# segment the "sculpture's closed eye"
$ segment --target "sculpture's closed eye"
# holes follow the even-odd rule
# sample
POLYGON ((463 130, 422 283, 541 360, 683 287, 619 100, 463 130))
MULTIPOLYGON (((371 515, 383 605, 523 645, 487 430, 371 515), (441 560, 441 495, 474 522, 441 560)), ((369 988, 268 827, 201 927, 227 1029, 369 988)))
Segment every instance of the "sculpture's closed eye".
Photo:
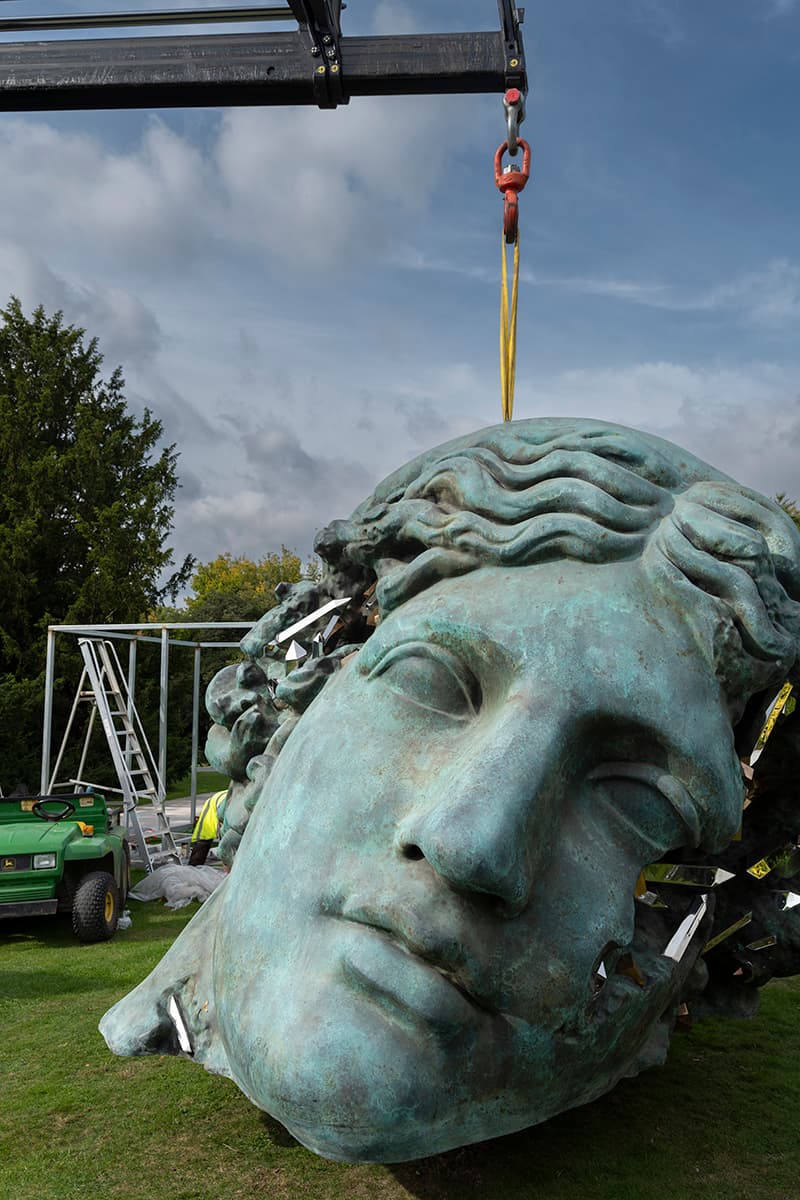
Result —
POLYGON ((661 768, 643 763, 606 763, 595 769, 589 776, 592 804, 600 806, 611 822, 611 832, 623 844, 641 846, 644 852, 661 854, 668 850, 687 845, 696 847, 699 837, 698 816, 687 790, 661 768), (675 791, 681 792, 680 803, 676 803, 675 791))
POLYGON ((370 672, 369 679, 380 678, 381 682, 404 699, 423 708, 457 721, 466 721, 476 716, 481 704, 480 688, 471 671, 452 653, 439 646, 421 642, 411 642, 390 649, 370 672))

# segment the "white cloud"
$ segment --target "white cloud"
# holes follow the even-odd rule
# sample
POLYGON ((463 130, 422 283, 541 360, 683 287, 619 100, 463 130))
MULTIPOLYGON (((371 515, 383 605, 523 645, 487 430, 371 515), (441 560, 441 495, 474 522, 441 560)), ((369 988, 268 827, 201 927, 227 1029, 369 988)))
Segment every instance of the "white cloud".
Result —
POLYGON ((67 322, 85 328, 89 337, 97 337, 109 369, 130 357, 144 364, 155 355, 161 343, 161 333, 157 317, 137 296, 123 288, 91 282, 84 284, 71 283, 56 273, 38 256, 6 238, 0 238, 0 276, 5 296, 16 295, 27 312, 40 304, 49 312, 62 311, 67 322))
POLYGON ((675 312, 728 313, 744 323, 765 328, 775 328, 794 323, 800 319, 800 266, 786 259, 775 259, 760 269, 751 271, 705 289, 692 290, 661 283, 610 278, 570 277, 563 278, 529 274, 525 281, 541 287, 552 287, 587 295, 595 295, 675 312))
POLYGON ((743 367, 694 367, 672 362, 644 362, 616 368, 582 368, 532 380, 518 389, 516 416, 565 415, 594 417, 644 429, 677 443, 747 485, 772 496, 779 491, 800 495, 800 367, 790 368, 759 362, 743 367))
POLYGON ((375 5, 373 17, 373 28, 376 35, 411 34, 420 31, 420 22, 409 5, 402 0, 379 0, 375 5))
POLYGON ((634 16, 654 37, 668 48, 674 49, 686 40, 686 32, 677 7, 674 0, 634 0, 634 16))
POLYGON ((371 473, 355 460, 309 452, 292 429, 276 420, 244 434, 235 470, 229 475, 227 488, 206 487, 201 494, 178 499, 177 510, 183 540, 201 560, 215 557, 221 545, 233 552, 257 557, 283 544, 307 554, 317 529, 329 520, 349 514, 376 482, 371 473))
POLYGON ((452 155, 472 136, 463 119, 454 140, 451 117, 458 99, 441 97, 434 106, 426 98, 375 99, 327 113, 311 109, 234 109, 211 121, 209 147, 203 150, 156 118, 150 120, 138 145, 126 153, 110 152, 89 135, 59 132, 43 120, 10 117, 0 121, 0 170, 5 184, 0 210, 0 235, 35 247, 45 258, 87 249, 95 270, 113 260, 142 276, 187 275, 194 261, 218 245, 237 246, 281 263, 319 270, 342 266, 388 244, 397 213, 420 211, 430 200, 452 155))
POLYGON ((257 246, 274 259, 309 268, 339 267, 356 257, 361 259, 389 246, 397 208, 418 212, 429 202, 456 147, 448 139, 454 101, 448 97, 432 105, 424 98, 409 98, 399 105, 396 99, 379 99, 330 113, 299 109, 286 111, 234 109, 224 115, 214 155, 225 200, 229 236, 245 245, 257 246))
POLYGON ((785 259, 775 259, 761 270, 750 272, 712 289, 704 296, 698 298, 697 307, 723 311, 727 310, 735 312, 754 324, 765 326, 777 326, 797 322, 800 318, 800 266, 785 259))
POLYGON ((177 269, 191 257, 214 224, 215 213, 207 203, 211 191, 208 170, 199 151, 156 119, 149 123, 138 147, 127 155, 110 151, 89 135, 59 132, 44 121, 12 117, 0 121, 0 168, 4 181, 4 202, 0 209, 0 233, 22 244, 33 245, 42 256, 89 262, 89 272, 124 262, 129 269, 164 272, 177 269))
MULTIPOLYGON (((672 312, 727 313, 745 324, 766 329, 795 325, 800 319, 800 266, 787 259, 775 259, 760 268, 703 289, 692 289, 662 282, 598 276, 563 276, 522 268, 520 276, 522 283, 533 287, 614 300, 672 312)), ((434 255, 410 245, 401 245, 392 253, 391 262, 403 270, 457 275, 495 286, 498 279, 498 270, 480 264, 434 255)))

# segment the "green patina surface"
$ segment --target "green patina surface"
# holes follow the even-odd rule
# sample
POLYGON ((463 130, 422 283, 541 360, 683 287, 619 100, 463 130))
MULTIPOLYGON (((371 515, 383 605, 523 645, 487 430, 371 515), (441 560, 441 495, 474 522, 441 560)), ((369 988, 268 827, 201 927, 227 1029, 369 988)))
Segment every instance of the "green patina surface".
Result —
MULTIPOLYGON (((782 718, 759 763, 740 841, 745 792, 740 759, 755 745, 770 697, 795 672, 800 638, 800 536, 780 508, 661 439, 594 421, 538 420, 487 429, 426 453, 381 484, 349 520, 332 524, 318 537, 322 579, 279 590, 280 601, 242 642, 249 661, 220 674, 209 689, 209 762, 234 780, 222 846, 232 873, 145 981, 106 1015, 101 1030, 118 1054, 178 1052, 180 1024, 196 1061, 226 1076, 313 1151, 344 1161, 406 1161, 518 1130, 599 1097, 621 1078, 663 1061, 675 1022, 716 1011, 754 1012, 759 983, 800 968, 800 908, 790 907, 791 879, 778 867, 758 881, 746 869, 800 833, 793 788, 799 758, 792 717, 782 718), (279 634, 331 600, 350 597, 322 654, 287 674, 279 634), (725 867, 725 882, 702 893, 665 881, 637 899, 643 867, 656 861, 725 867), (706 943, 748 909, 752 923, 703 957, 706 943)), ((310 638, 327 616, 297 636, 310 638)))

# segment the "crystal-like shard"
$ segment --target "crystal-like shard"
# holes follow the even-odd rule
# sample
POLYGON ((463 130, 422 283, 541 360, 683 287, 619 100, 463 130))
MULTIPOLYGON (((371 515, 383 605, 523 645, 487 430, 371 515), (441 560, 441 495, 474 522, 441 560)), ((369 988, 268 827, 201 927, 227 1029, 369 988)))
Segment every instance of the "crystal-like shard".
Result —
POLYGON ((752 912, 749 912, 732 924, 713 937, 704 947, 703 954, 707 953, 726 940, 734 934, 751 923, 752 919, 752 912))
POLYGON ((280 644, 288 640, 324 616, 349 604, 352 598, 348 597, 343 599, 333 600, 314 612, 308 615, 277 635, 276 642, 280 644))
POLYGON ((180 1048, 182 1052, 191 1055, 193 1052, 191 1042, 188 1031, 175 995, 172 995, 168 1002, 167 1009, 176 1031, 180 1048))
POLYGON ((293 640, 286 654, 285 662, 290 663, 298 663, 308 656, 308 653, 302 645, 296 641, 293 640))
POLYGON ((773 936, 767 936, 748 944, 746 948, 750 951, 759 951, 770 948, 777 945, 777 939, 773 936))
POLYGON ((734 878, 734 874, 720 867, 692 864, 679 864, 655 863, 644 868, 644 877, 647 882, 708 889, 716 887, 734 878))
POLYGON ((708 907, 708 898, 705 894, 696 899, 663 952, 664 957, 670 958, 677 962, 681 961, 704 917, 708 907))

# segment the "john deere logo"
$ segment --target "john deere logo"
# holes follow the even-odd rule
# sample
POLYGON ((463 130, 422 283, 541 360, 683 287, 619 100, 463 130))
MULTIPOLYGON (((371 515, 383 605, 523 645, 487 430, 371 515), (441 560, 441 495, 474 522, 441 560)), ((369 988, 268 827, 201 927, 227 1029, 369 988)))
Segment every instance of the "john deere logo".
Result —
POLYGON ((2 870, 13 870, 15 866, 15 858, 4 858, 2 861, 2 870))

